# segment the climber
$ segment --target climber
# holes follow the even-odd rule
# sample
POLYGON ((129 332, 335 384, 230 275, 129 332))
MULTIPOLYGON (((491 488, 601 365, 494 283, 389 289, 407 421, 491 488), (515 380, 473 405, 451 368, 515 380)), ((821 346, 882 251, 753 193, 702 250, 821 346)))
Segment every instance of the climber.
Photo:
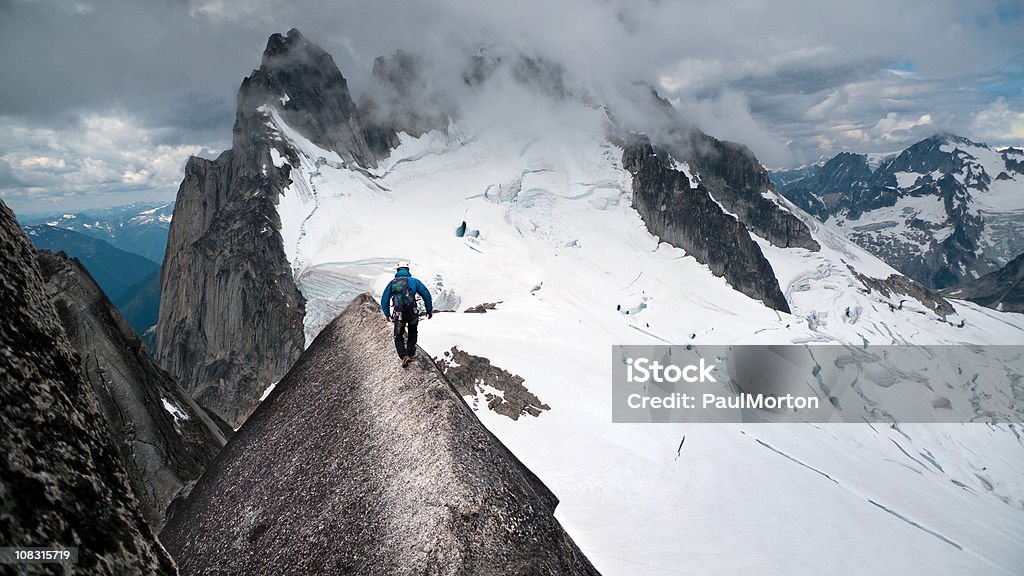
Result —
POLYGON ((394 323, 394 339, 396 350, 402 361, 402 366, 405 367, 415 360, 419 318, 416 308, 416 294, 421 295, 426 309, 426 315, 428 319, 432 318, 432 297, 425 285, 417 279, 411 276, 408 263, 402 262, 396 268, 396 275, 384 291, 380 302, 381 308, 387 319, 394 323), (406 330, 408 335, 406 340, 406 330))

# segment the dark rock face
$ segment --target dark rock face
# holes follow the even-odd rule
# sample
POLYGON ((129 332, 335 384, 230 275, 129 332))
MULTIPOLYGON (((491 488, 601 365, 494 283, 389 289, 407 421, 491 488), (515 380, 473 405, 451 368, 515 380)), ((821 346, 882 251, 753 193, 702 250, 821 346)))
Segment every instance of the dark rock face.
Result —
POLYGON ((454 346, 450 351, 446 351, 441 359, 436 359, 438 367, 462 397, 470 396, 474 397, 474 410, 477 397, 482 393, 489 409, 514 420, 523 415, 540 416, 541 412, 551 409, 524 386, 523 378, 491 364, 487 358, 471 355, 454 346), (502 392, 500 396, 491 392, 487 392, 484 386, 488 386, 502 392))
POLYGON ((363 294, 323 330, 295 366, 233 438, 163 530, 161 538, 178 561, 183 574, 225 573, 234 574, 493 574, 552 575, 597 573, 552 515, 558 500, 481 424, 422 350, 415 364, 403 370, 393 356, 390 331, 371 296, 363 294))
POLYGON ((771 266, 743 223, 725 212, 702 184, 694 188, 683 172, 671 168, 666 153, 659 154, 649 142, 643 139, 625 146, 622 166, 633 175, 633 203, 650 232, 669 244, 683 249, 703 264, 707 265, 716 276, 722 277, 737 290, 779 311, 790 311, 771 266))
POLYGON ((5 546, 76 546, 80 548, 75 574, 175 574, 175 566, 146 523, 110 436, 92 388, 79 368, 81 361, 70 345, 42 281, 32 245, 17 224, 11 211, 0 201, 0 314, 4 319, 0 326, 0 541, 5 546))
POLYGON ((81 264, 60 253, 39 252, 37 259, 48 291, 52 298, 62 325, 73 347, 79 352, 82 370, 92 387, 148 523, 156 531, 162 527, 168 505, 182 488, 199 477, 226 442, 224 435, 197 404, 162 370, 149 358, 137 337, 81 264))
POLYGON ((873 168, 864 154, 840 153, 816 170, 806 171, 802 177, 792 179, 782 174, 781 192, 794 203, 823 221, 833 220, 852 240, 913 279, 932 289, 948 288, 972 280, 974 276, 991 272, 1021 251, 1024 243, 1016 239, 1024 228, 1019 216, 976 209, 975 200, 988 192, 994 180, 1016 180, 1024 176, 1024 170, 1020 170, 1016 150, 1009 149, 1000 153, 1004 166, 998 174, 988 174, 976 154, 992 154, 986 145, 948 134, 940 134, 917 143, 873 168), (901 214, 877 217, 878 211, 892 207, 902 200, 910 201, 901 214), (942 217, 935 220, 932 208, 914 210, 914 198, 924 207, 934 200, 939 200, 942 217), (902 173, 921 173, 914 183, 901 182, 897 176, 902 173), (985 244, 985 231, 1000 239, 993 244, 985 244))
POLYGON ((1024 254, 1021 254, 1004 267, 996 271, 981 277, 976 280, 958 288, 947 291, 948 297, 963 298, 991 308, 1003 311, 1024 313, 1024 254))
POLYGON ((295 156, 273 136, 260 107, 270 101, 294 125, 309 131, 306 137, 363 161, 369 161, 367 146, 351 129, 358 124, 344 81, 330 57, 293 30, 287 37, 272 35, 265 53, 263 66, 241 84, 233 147, 212 161, 194 157, 189 160, 176 202, 161 279, 161 301, 156 350, 157 361, 206 409, 237 428, 255 407, 263 391, 284 375, 303 350, 304 300, 294 283, 279 231, 280 221, 276 208, 279 196, 289 183, 290 166, 275 167, 270 150, 275 146, 284 157, 295 156), (273 99, 288 97, 284 104, 273 99))
POLYGON ((812 237, 808 226, 795 215, 764 196, 773 193, 768 174, 747 147, 730 142, 721 141, 695 130, 689 135, 690 143, 679 159, 688 161, 700 175, 701 183, 724 208, 739 217, 740 221, 755 233, 775 246, 784 248, 797 247, 815 251, 821 248, 812 237))
POLYGON ((212 161, 194 157, 187 162, 185 179, 180 186, 161 278, 161 303, 157 334, 156 359, 203 407, 237 428, 257 405, 259 397, 270 384, 279 380, 301 353, 304 343, 303 327, 304 301, 293 281, 282 243, 276 203, 290 171, 273 166, 267 135, 236 141, 236 147, 212 161))
POLYGON ((366 138, 358 109, 349 92, 346 79, 342 75, 332 57, 318 46, 306 40, 298 30, 292 29, 284 36, 277 34, 272 35, 263 54, 261 67, 244 80, 239 92, 235 144, 239 144, 240 128, 247 126, 246 120, 258 115, 257 108, 265 104, 272 104, 281 114, 286 123, 323 148, 335 151, 343 158, 354 160, 360 166, 376 166, 377 158, 366 138))
POLYGON ((609 110, 615 134, 611 138, 613 143, 624 148, 648 141, 656 147, 666 167, 675 169, 673 160, 686 163, 692 170, 698 182, 693 182, 694 187, 701 188, 725 209, 733 214, 749 229, 775 246, 785 248, 803 248, 813 251, 819 250, 821 246, 812 237, 809 227, 795 214, 772 199, 778 198, 768 172, 749 149, 740 144, 719 140, 682 121, 669 101, 660 96, 654 87, 643 83, 635 83, 635 105, 640 109, 646 109, 648 117, 660 119, 649 127, 650 131, 620 124, 613 113, 609 110), (638 138, 635 133, 645 134, 638 138))

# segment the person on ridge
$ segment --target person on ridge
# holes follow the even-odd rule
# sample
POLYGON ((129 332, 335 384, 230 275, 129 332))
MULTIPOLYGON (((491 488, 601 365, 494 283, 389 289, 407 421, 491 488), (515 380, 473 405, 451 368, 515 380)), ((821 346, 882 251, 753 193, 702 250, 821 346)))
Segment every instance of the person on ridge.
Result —
POLYGON ((385 317, 394 324, 394 340, 397 353, 402 360, 402 367, 408 366, 415 359, 419 317, 417 313, 415 295, 419 294, 423 299, 428 319, 432 318, 432 297, 425 285, 417 279, 411 276, 408 263, 402 262, 396 268, 396 275, 384 291, 380 304, 385 317))

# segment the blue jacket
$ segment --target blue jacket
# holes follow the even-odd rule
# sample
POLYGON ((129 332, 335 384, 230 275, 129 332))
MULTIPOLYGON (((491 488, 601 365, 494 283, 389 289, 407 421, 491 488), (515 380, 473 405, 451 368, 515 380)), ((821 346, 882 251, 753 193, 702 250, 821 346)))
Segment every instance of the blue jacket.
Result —
MULTIPOLYGON (((408 278, 409 287, 415 294, 419 294, 423 298, 427 313, 432 313, 432 298, 430 293, 424 284, 417 279, 411 276, 410 272, 406 269, 401 269, 396 272, 395 278, 404 277, 408 278)), ((385 316, 391 317, 390 303, 391 297, 391 285, 390 281, 381 298, 381 308, 385 316)))

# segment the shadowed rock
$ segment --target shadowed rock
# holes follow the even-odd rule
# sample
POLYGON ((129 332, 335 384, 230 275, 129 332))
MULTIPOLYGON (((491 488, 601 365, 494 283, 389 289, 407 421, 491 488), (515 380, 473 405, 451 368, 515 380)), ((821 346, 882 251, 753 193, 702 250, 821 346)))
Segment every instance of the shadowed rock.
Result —
POLYGON ((412 366, 402 370, 393 354, 390 325, 382 320, 375 299, 363 293, 325 329, 228 444, 160 535, 180 564, 182 573, 420 575, 493 574, 552 575, 597 573, 552 515, 558 499, 481 424, 424 352, 412 366))
POLYGON ((991 308, 1003 311, 1024 313, 1024 254, 1021 254, 1008 263, 1005 267, 981 277, 959 288, 946 291, 946 295, 957 298, 963 298, 991 308))
MULTIPOLYGON (((141 512, 97 404, 93 390, 80 369, 80 359, 70 345, 41 278, 34 249, 6 205, 0 202, 0 331, 0 543, 4 546, 79 546, 79 558, 74 574, 174 574, 174 563, 154 537, 141 512)), ((53 565, 18 565, 17 573, 55 573, 53 565)), ((15 566, 0 564, 0 573, 15 573, 15 566)))
POLYGON ((141 342, 79 261, 67 258, 63 253, 40 252, 37 256, 41 271, 63 327, 72 345, 79 353, 82 369, 92 387, 148 523, 157 531, 162 527, 168 505, 182 488, 199 477, 227 441, 218 427, 188 395, 178 387, 169 374, 158 368, 145 352, 141 342))
POLYGON ((748 148, 736 143, 718 140, 697 130, 692 130, 689 134, 690 141, 684 146, 679 146, 681 159, 689 162, 700 175, 701 183, 724 208, 738 217, 742 223, 758 235, 776 246, 784 248, 798 247, 814 251, 820 250, 820 245, 814 240, 806 223, 765 196, 774 194, 767 171, 748 148))
POLYGON ((233 147, 214 160, 190 157, 177 197, 161 278, 161 301, 155 358, 203 407, 237 428, 257 405, 264 390, 283 376, 298 357, 304 346, 303 322, 305 302, 294 283, 281 238, 277 204, 284 189, 290 184, 290 165, 276 166, 270 149, 275 148, 285 157, 295 155, 275 138, 260 107, 288 89, 295 102, 287 110, 299 125, 326 138, 342 137, 325 130, 326 123, 345 118, 352 112, 346 86, 331 75, 309 76, 309 86, 300 89, 301 76, 280 73, 279 67, 303 62, 303 67, 334 63, 328 56, 295 33, 286 38, 275 34, 268 43, 263 66, 244 81, 239 93, 233 147), (306 115, 297 107, 299 102, 315 107, 306 115))
POLYGON ((735 217, 726 213, 703 185, 694 188, 684 173, 669 167, 667 156, 660 155, 649 142, 642 138, 626 146, 623 155, 623 167, 633 175, 633 204, 650 232, 669 244, 683 249, 699 262, 708 266, 714 275, 724 278, 733 288, 777 310, 786 312, 790 310, 770 264, 751 237, 747 227, 735 217))

